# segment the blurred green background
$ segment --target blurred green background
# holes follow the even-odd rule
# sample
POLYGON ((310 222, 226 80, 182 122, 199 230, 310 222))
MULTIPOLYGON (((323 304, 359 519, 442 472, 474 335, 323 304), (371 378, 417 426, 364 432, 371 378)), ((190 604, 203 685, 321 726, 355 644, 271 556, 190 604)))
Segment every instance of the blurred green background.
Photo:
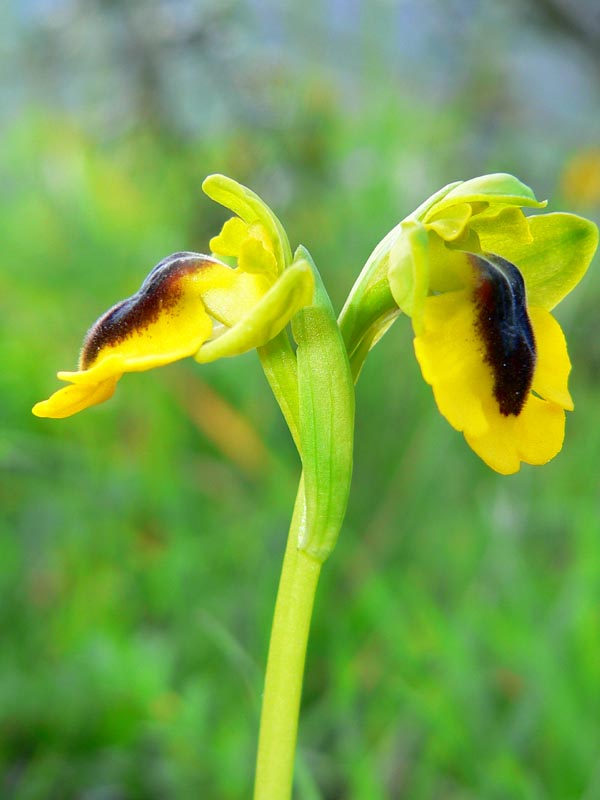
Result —
MULTIPOLYGON (((600 217, 600 18, 595 0, 525 0, 495 4, 469 0, 302 0, 213 0, 8 0, 0 9, 0 242, 0 797, 21 800, 144 800, 200 798, 234 800, 250 795, 263 668, 280 563, 299 470, 296 454, 254 354, 200 368, 192 362, 125 378, 110 403, 63 422, 34 419, 29 407, 56 389, 55 370, 73 368, 84 331, 105 308, 136 290, 150 268, 173 250, 205 250, 227 215, 199 192, 203 176, 220 170, 255 188, 279 214, 293 242, 308 245, 339 308, 372 247, 397 221, 444 183, 498 170, 513 172, 559 209, 600 217)), ((505 478, 492 474, 441 417, 413 359, 410 324, 402 318, 372 353, 359 383, 355 478, 347 523, 320 585, 308 658, 299 745, 297 799, 594 800, 600 796, 600 436, 599 261, 558 313, 570 343, 576 413, 569 415, 565 448, 552 464, 505 478)))

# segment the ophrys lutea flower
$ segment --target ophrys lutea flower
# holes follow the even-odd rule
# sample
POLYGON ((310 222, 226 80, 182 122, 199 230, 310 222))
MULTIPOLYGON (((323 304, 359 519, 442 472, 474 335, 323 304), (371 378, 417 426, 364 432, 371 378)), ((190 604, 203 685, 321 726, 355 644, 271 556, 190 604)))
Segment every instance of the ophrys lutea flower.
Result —
POLYGON ((239 214, 226 223, 220 235, 210 242, 214 254, 235 259, 236 266, 232 267, 212 255, 187 252, 176 253, 164 259, 151 271, 138 292, 111 308, 92 326, 83 343, 77 372, 58 372, 59 378, 70 383, 32 409, 37 416, 60 418, 68 416, 109 399, 123 373, 144 371, 190 356, 203 363, 260 347, 276 336, 299 310, 311 302, 314 289, 313 273, 305 261, 293 263, 287 238, 276 218, 255 194, 223 176, 212 176, 205 181, 204 188, 209 195, 239 214))
POLYGON ((389 258, 390 289, 400 309, 412 317, 415 351, 424 379, 432 386, 437 406, 453 427, 462 432, 470 446, 491 467, 504 475, 518 471, 521 463, 542 464, 554 457, 564 443, 565 411, 574 408, 567 384, 570 366, 564 334, 550 311, 579 281, 589 265, 599 239, 596 226, 580 217, 563 213, 525 216, 522 207, 543 208, 529 188, 510 175, 496 174, 449 186, 434 196, 403 222, 389 258))

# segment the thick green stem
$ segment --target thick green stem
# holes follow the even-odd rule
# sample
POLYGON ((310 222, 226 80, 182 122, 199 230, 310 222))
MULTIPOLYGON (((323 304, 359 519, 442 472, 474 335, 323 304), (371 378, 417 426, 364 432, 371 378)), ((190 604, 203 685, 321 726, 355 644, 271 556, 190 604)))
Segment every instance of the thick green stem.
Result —
POLYGON ((258 350, 263 368, 290 429, 302 460, 303 468, 287 544, 272 627, 262 706, 254 800, 289 800, 292 793, 295 753, 305 660, 313 606, 321 566, 334 547, 345 513, 351 479, 354 412, 354 390, 346 349, 329 299, 315 265, 307 251, 300 246, 296 251, 291 269, 309 266, 316 282, 313 303, 296 314, 291 328, 297 345, 295 353, 285 331, 258 350))
POLYGON ((254 800, 287 800, 291 797, 296 743, 305 658, 314 599, 321 567, 320 563, 297 548, 298 536, 305 514, 303 481, 301 480, 285 552, 271 634, 264 689, 257 759, 254 800))

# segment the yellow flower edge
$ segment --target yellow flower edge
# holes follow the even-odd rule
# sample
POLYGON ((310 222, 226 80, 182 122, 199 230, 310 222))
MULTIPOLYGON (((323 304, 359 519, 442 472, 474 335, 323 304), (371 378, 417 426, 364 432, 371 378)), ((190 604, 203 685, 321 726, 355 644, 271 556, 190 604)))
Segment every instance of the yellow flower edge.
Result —
POLYGON ((201 297, 207 286, 221 284, 229 278, 230 269, 216 260, 199 254, 177 253, 161 261, 151 272, 135 295, 115 305, 99 318, 86 335, 81 351, 78 370, 74 372, 58 372, 58 378, 72 384, 59 390, 47 400, 36 404, 32 410, 34 415, 41 417, 63 418, 109 399, 114 392, 117 382, 125 372, 145 371, 194 354, 212 332, 212 323, 201 297))
POLYGON ((75 383, 58 390, 49 398, 34 405, 32 412, 36 417, 60 419, 71 416, 85 409, 104 402, 112 397, 120 376, 113 376, 102 381, 80 384, 75 383))
POLYGON ((414 340, 415 353, 425 379, 432 387, 438 408, 454 428, 462 432, 472 449, 492 468, 503 475, 519 471, 522 462, 538 465, 547 463, 559 452, 563 443, 566 411, 574 408, 567 386, 570 364, 565 339, 559 325, 549 312, 541 308, 529 308, 529 315, 536 343, 537 357, 530 390, 519 414, 502 414, 494 395, 493 376, 477 333, 476 307, 469 289, 425 298, 423 330, 414 340))
POLYGON ((314 288, 313 274, 305 264, 292 265, 280 275, 268 277, 261 272, 248 272, 243 269, 230 267, 211 256, 186 252, 174 254, 164 259, 153 269, 136 294, 112 307, 92 327, 84 340, 77 372, 58 372, 58 378, 70 383, 33 407, 33 414, 39 417, 64 418, 109 399, 114 392, 117 383, 124 373, 144 371, 202 353, 198 360, 206 361, 238 354, 262 345, 281 331, 300 308, 311 302, 314 288), (201 347, 211 345, 206 353, 201 347))

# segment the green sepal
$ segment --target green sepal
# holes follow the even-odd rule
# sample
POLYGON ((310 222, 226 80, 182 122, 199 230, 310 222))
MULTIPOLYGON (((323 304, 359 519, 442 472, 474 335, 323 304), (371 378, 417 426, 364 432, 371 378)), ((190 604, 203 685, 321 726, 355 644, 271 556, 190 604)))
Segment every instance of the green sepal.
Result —
POLYGON ((524 206, 538 208, 542 208, 547 205, 547 201, 538 201, 530 188, 512 175, 504 173, 496 173, 479 177, 459 183, 429 208, 422 218, 426 222, 446 208, 459 204, 484 202, 491 204, 524 206))
POLYGON ((525 280, 529 304, 551 310, 575 287, 587 270, 598 245, 598 228, 593 222, 573 214, 557 212, 527 218, 532 239, 530 244, 509 239, 500 232, 496 237, 489 236, 482 240, 482 245, 487 251, 500 253, 502 257, 517 265, 525 280))
POLYGON ((203 182, 202 189, 211 199, 232 211, 248 224, 260 223, 266 230, 272 242, 278 267, 281 273, 291 262, 291 249, 287 235, 280 221, 272 211, 261 198, 248 188, 228 177, 220 174, 209 175, 203 182))
POLYGON ((298 544, 299 548, 320 562, 324 561, 333 549, 345 515, 352 474, 354 415, 354 388, 347 352, 330 301, 314 263, 306 250, 300 246, 293 257, 312 269, 315 279, 315 294, 313 304, 302 309, 292 320, 292 331, 297 344, 297 357, 301 455, 303 467, 305 498, 305 521, 300 531, 298 544))
POLYGON ((368 301, 358 309, 357 322, 361 327, 361 337, 355 344, 349 356, 351 371, 354 383, 357 382, 369 352, 377 344, 401 313, 394 300, 389 288, 389 282, 382 280, 370 288, 368 301))
POLYGON ((222 357, 234 356, 264 345, 280 333, 300 309, 313 301, 314 281, 312 270, 306 262, 300 261, 293 264, 282 273, 248 314, 220 335, 202 345, 195 357, 199 363, 207 363, 222 357))
MULTIPOLYGON (((529 225, 530 217, 525 216, 518 206, 496 206, 492 205, 471 218, 469 227, 470 231, 476 234, 482 249, 497 252, 491 247, 487 246, 486 241, 491 237, 502 246, 504 242, 520 242, 527 245, 533 241, 529 225)), ((469 247, 464 243, 459 245, 468 251, 469 247)))

